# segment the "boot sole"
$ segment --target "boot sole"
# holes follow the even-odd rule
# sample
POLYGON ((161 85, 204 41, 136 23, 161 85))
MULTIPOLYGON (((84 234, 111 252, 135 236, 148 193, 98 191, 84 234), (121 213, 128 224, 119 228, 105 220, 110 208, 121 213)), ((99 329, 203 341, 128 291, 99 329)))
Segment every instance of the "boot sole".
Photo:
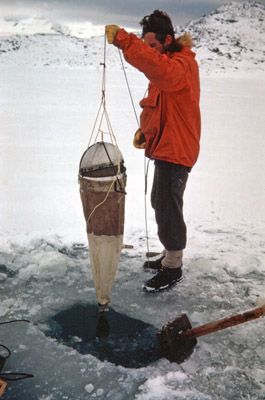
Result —
POLYGON ((175 281, 170 284, 163 286, 162 286, 158 288, 154 288, 143 285, 143 290, 149 293, 151 293, 160 292, 170 288, 171 287, 177 283, 181 282, 182 280, 182 278, 179 279, 175 281))

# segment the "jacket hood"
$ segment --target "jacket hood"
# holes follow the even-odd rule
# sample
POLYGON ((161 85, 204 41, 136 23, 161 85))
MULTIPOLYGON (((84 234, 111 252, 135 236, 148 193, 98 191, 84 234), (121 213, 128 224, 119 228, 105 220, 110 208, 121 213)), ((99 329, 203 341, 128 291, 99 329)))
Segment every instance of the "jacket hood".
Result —
POLYGON ((191 48, 192 47, 194 46, 194 43, 192 38, 189 33, 185 32, 184 34, 177 38, 176 37, 176 42, 179 44, 183 47, 187 46, 191 48))

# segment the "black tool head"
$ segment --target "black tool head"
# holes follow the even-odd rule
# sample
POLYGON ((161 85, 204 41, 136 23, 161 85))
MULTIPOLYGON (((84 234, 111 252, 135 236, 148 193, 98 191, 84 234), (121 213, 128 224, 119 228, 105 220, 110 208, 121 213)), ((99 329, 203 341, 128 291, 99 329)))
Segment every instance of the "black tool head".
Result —
POLYGON ((186 339, 181 337, 181 334, 189 329, 193 328, 192 327, 188 318, 186 314, 183 314, 169 322, 162 327, 161 331, 158 332, 157 335, 158 340, 162 349, 163 355, 166 358, 171 362, 175 362, 179 364, 185 361, 192 354, 193 350, 197 343, 196 338, 192 339, 186 339))

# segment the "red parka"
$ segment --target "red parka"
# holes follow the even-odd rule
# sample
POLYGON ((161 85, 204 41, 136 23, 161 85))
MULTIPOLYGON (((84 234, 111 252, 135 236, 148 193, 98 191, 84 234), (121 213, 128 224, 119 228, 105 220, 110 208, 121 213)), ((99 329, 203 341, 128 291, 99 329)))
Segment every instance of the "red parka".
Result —
POLYGON ((161 54, 133 34, 128 34, 124 29, 120 29, 114 40, 114 44, 123 50, 125 60, 145 74, 150 81, 148 88, 148 96, 139 102, 143 110, 140 118, 141 130, 146 139, 145 155, 152 159, 157 159, 191 167, 195 164, 198 157, 201 125, 199 104, 200 92, 199 72, 194 53, 186 45, 180 52, 161 54))

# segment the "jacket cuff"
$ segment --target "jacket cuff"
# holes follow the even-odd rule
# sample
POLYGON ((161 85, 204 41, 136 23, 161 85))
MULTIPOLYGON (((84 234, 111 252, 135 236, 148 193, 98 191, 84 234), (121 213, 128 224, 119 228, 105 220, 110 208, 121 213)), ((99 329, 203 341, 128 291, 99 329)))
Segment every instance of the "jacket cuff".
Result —
POLYGON ((124 40, 128 39, 129 35, 125 30, 126 29, 120 28, 115 36, 113 43, 116 46, 122 49, 124 48, 125 44, 124 40))

